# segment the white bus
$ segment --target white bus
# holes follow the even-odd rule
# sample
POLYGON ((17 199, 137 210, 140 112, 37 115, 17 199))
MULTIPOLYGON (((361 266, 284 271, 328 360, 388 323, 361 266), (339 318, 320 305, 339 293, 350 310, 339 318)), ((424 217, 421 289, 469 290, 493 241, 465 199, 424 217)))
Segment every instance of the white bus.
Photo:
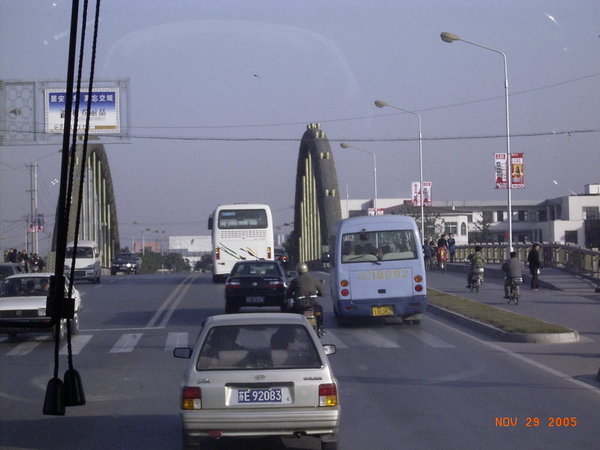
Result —
POLYGON ((231 204, 218 206, 208 220, 208 227, 212 232, 212 262, 213 282, 224 282, 236 261, 258 259, 274 260, 274 242, 273 225, 271 211, 268 205, 260 204, 231 204))
POLYGON ((335 316, 339 318, 346 318, 370 316, 398 316, 408 323, 419 324, 427 306, 426 274, 421 243, 417 226, 413 218, 397 215, 354 217, 336 222, 329 244, 330 248, 329 258, 331 278, 331 294, 335 316))

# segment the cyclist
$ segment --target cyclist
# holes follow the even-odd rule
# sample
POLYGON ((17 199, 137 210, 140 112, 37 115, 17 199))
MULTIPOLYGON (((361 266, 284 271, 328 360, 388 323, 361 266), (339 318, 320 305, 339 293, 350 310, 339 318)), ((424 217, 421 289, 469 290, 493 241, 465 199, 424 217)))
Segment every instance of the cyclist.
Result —
POLYGON ((505 272, 506 276, 504 285, 505 299, 509 299, 509 288, 512 282, 512 278, 522 278, 523 272, 523 267, 522 263, 518 257, 516 252, 512 251, 510 254, 510 258, 505 261, 502 266, 502 270, 505 272))
POLYGON ((487 262, 485 258, 482 253, 482 247, 478 245, 475 248, 475 253, 470 254, 467 258, 470 264, 470 268, 468 274, 468 283, 467 288, 471 288, 475 268, 483 268, 487 262))

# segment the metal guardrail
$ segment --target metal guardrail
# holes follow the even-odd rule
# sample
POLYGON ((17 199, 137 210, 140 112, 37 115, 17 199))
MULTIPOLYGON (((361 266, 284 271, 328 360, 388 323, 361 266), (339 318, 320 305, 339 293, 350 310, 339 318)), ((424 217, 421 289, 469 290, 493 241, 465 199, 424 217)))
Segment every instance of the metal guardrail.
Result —
MULTIPOLYGON (((584 277, 592 279, 600 285, 600 274, 599 270, 600 262, 600 251, 587 249, 571 245, 545 243, 541 243, 540 254, 543 266, 559 268, 584 277)), ((502 245, 494 244, 482 244, 484 243, 456 247, 456 259, 460 261, 465 259, 470 254, 474 252, 475 245, 481 245, 483 254, 489 263, 503 263, 507 258, 507 248, 506 244, 502 245)), ((513 244, 514 249, 517 253, 519 258, 526 263, 528 254, 531 248, 531 244, 513 244)))

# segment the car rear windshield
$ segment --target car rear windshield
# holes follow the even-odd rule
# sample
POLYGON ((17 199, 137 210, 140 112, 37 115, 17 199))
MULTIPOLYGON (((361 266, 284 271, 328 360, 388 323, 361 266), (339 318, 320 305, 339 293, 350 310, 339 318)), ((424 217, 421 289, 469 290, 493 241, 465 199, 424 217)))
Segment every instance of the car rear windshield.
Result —
POLYGON ((248 275, 257 276, 267 275, 276 276, 282 276, 281 272, 278 268, 277 263, 246 262, 242 263, 237 263, 232 270, 231 275, 234 276, 244 276, 248 275))
POLYGON ((306 327, 300 325, 274 324, 269 325, 217 326, 210 329, 203 343, 197 364, 197 370, 236 370, 279 369, 321 368, 322 364, 314 343, 306 327))

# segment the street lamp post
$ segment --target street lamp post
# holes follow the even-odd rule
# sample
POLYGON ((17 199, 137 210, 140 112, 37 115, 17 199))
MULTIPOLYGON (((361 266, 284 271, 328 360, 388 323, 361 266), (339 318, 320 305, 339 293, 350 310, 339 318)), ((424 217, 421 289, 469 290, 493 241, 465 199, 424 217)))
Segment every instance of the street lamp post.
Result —
POLYGON ((423 190, 423 166, 422 143, 422 126, 421 117, 418 113, 391 105, 383 101, 378 100, 374 102, 378 108, 388 107, 402 111, 417 116, 418 120, 419 132, 419 162, 420 174, 419 178, 420 184, 419 194, 420 210, 420 227, 421 239, 424 244, 424 213, 423 190))
POLYGON ((378 197, 377 190, 377 178, 376 159, 376 155, 372 152, 353 146, 346 143, 340 143, 340 147, 344 149, 348 148, 352 148, 372 155, 373 159, 374 186, 374 199, 373 204, 375 212, 375 215, 377 215, 377 195, 378 197))
POLYGON ((441 32, 441 38, 444 42, 451 43, 455 41, 461 41, 485 49, 501 54, 503 58, 504 66, 504 81, 505 103, 506 127, 506 147, 507 169, 507 193, 508 198, 507 202, 508 212, 508 250, 509 254, 513 250, 512 241, 513 232, 512 227, 512 165, 510 145, 510 132, 509 107, 508 84, 507 57, 502 51, 463 39, 456 35, 448 32, 441 32))

